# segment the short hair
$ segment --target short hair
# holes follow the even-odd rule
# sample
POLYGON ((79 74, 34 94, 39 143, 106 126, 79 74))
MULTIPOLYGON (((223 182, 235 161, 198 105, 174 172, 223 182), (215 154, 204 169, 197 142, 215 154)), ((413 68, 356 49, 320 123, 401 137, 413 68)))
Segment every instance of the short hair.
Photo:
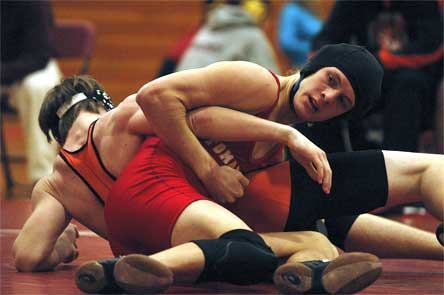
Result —
POLYGON ((51 135, 61 146, 65 143, 67 135, 75 120, 82 110, 94 113, 98 113, 103 107, 100 103, 92 99, 87 99, 78 103, 72 107, 60 118, 57 116, 57 112, 63 104, 70 101, 75 94, 79 93, 83 93, 88 97, 93 96, 97 89, 98 90, 104 91, 102 87, 95 79, 90 76, 84 75, 79 76, 73 76, 65 78, 60 84, 48 91, 42 104, 39 115, 39 124, 41 129, 47 138, 48 142, 52 140, 51 135))

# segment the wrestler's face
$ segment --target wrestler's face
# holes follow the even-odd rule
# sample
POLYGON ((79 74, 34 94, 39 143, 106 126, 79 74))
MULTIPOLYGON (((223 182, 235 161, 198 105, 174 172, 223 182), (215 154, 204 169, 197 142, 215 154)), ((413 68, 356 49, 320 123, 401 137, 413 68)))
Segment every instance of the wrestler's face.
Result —
POLYGON ((303 79, 298 90, 295 95, 294 106, 296 114, 299 120, 313 122, 331 119, 351 110, 355 104, 355 95, 350 82, 344 74, 337 67, 326 67, 319 70, 313 74, 303 79))

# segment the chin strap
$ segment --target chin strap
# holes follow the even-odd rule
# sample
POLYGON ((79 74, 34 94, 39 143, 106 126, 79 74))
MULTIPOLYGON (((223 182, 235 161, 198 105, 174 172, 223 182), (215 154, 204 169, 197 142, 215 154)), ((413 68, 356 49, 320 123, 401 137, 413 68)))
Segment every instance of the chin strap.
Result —
POLYGON ((302 75, 294 84, 291 89, 290 91, 289 98, 289 106, 291 111, 295 112, 294 105, 294 101, 295 95, 299 88, 301 82, 303 78, 302 75))

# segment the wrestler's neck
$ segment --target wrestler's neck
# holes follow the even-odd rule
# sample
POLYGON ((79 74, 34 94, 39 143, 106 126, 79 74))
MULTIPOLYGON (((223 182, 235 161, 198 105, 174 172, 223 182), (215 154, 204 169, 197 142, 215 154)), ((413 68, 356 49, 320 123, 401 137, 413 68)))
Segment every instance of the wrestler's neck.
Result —
POLYGON ((279 100, 276 109, 276 116, 275 114, 276 119, 275 121, 279 123, 288 125, 296 123, 299 123, 300 120, 298 119, 296 114, 289 108, 289 97, 291 89, 296 81, 298 80, 300 76, 299 73, 292 74, 294 75, 284 77, 280 77, 281 87, 280 86, 279 100))
POLYGON ((85 112, 81 112, 76 119, 73 124, 68 133, 64 146, 65 149, 70 150, 75 150, 79 148, 86 142, 87 138, 88 129, 92 122, 101 117, 101 115, 97 113, 85 112))

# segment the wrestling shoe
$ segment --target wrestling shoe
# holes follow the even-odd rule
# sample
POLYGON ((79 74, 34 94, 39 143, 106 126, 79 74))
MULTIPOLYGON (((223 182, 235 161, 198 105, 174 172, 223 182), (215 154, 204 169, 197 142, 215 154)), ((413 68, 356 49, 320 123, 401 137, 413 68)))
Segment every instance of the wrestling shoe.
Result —
POLYGON ((76 284, 79 289, 86 293, 106 294, 127 293, 147 293, 151 294, 158 293, 162 293, 170 287, 173 281, 173 274, 168 268, 161 263, 144 255, 133 254, 126 256, 103 260, 86 262, 76 271, 75 278, 76 284))
POLYGON ((77 270, 75 274, 75 280, 77 287, 81 290, 86 293, 94 293, 107 294, 122 293, 125 291, 117 285, 114 279, 114 271, 115 265, 120 258, 112 258, 110 259, 86 262, 80 266, 77 270))
POLYGON ((439 242, 443 247, 444 245, 444 234, 443 223, 442 223, 437 227, 436 232, 436 236, 439 242))
POLYGON ((164 292, 173 284, 173 273, 167 266, 145 255, 136 254, 132 254, 122 257, 116 264, 114 270, 114 276, 116 283, 128 293, 132 293, 155 294, 164 292))
POLYGON ((365 288, 374 282, 379 277, 382 272, 382 267, 381 263, 377 257, 371 254, 356 252, 342 254, 333 260, 326 262, 318 260, 316 261, 297 262, 287 263, 281 266, 275 271, 273 279, 275 285, 280 292, 284 294, 302 294, 306 293, 327 294, 350 294, 355 293, 365 288))

